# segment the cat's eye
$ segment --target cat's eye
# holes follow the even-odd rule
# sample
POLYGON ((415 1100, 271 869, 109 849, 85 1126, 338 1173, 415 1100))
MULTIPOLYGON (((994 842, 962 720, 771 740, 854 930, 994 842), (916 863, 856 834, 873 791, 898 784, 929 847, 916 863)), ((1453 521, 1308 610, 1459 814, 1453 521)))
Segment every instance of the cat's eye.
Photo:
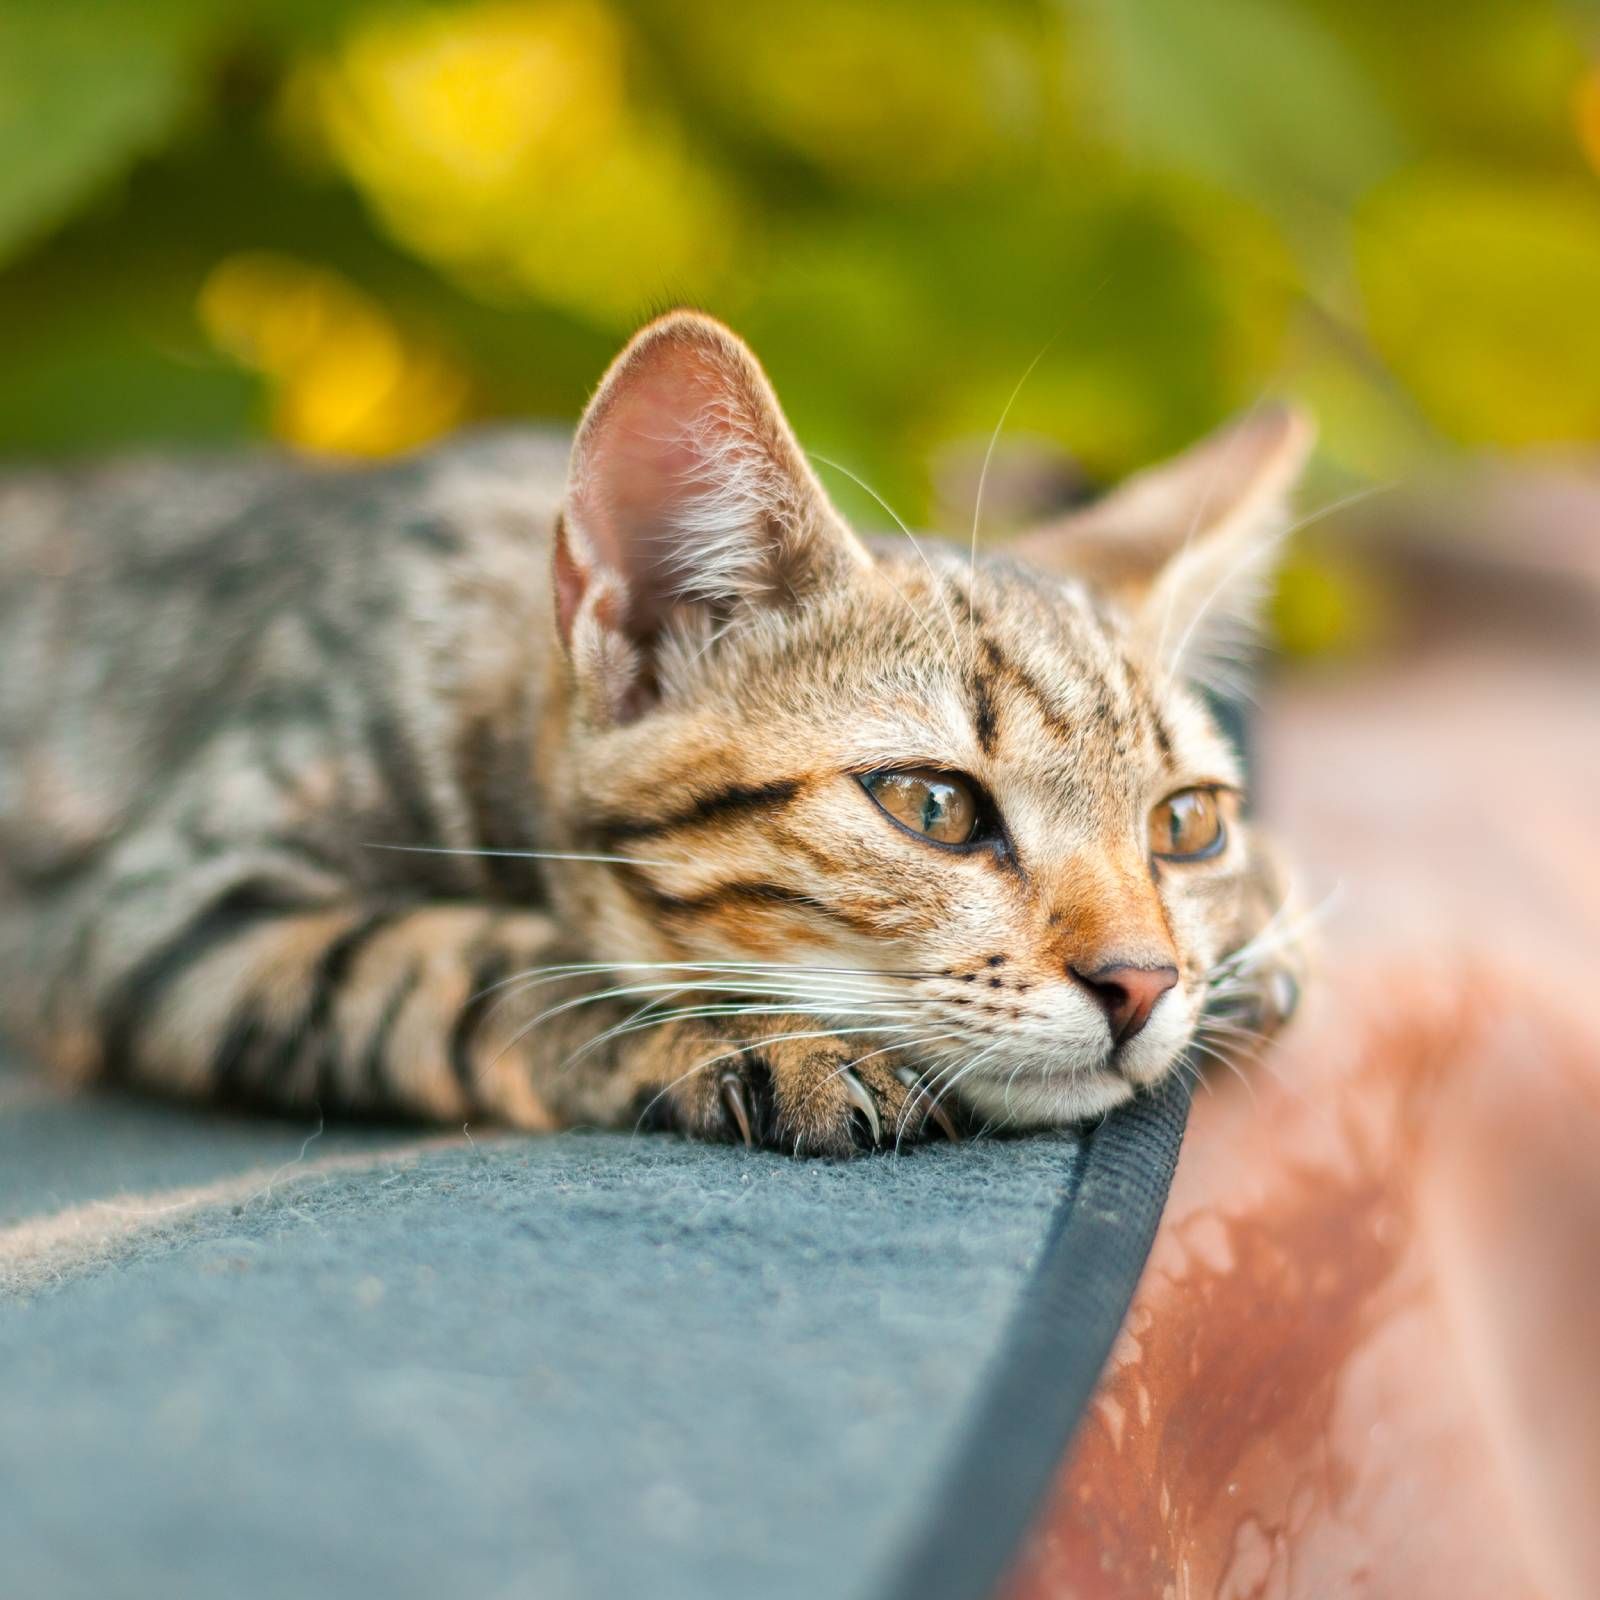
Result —
POLYGON ((942 846, 960 846, 973 843, 980 830, 983 808, 974 785, 957 775, 925 770, 870 772, 859 780, 879 807, 897 824, 942 846))
POLYGON ((1219 853, 1225 842, 1225 832, 1216 792, 1205 788, 1191 788, 1171 795, 1152 811, 1149 821, 1149 848, 1154 856, 1168 860, 1189 860, 1202 859, 1219 853))

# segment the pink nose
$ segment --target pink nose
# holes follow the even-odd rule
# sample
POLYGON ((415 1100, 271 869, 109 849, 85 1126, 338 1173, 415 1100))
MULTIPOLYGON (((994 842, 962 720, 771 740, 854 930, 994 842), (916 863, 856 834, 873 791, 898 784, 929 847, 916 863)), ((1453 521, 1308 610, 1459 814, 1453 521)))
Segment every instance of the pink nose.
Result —
POLYGON ((1070 972, 1098 1001, 1106 1015, 1114 1043, 1121 1046, 1142 1031, 1157 1001, 1179 981, 1177 969, 1170 965, 1152 967, 1112 964, 1090 971, 1069 968, 1070 972))

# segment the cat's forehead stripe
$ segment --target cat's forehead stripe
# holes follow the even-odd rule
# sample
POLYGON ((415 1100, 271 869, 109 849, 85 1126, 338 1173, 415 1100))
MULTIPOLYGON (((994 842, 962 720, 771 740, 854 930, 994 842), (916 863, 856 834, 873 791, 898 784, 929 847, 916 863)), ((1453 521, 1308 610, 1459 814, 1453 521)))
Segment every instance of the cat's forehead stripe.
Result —
POLYGON ((986 756, 993 756, 998 742, 999 721, 993 682, 979 669, 972 673, 973 704, 972 715, 973 728, 981 751, 986 756))
POLYGON ((1060 703, 1022 662, 1007 655, 996 641, 986 635, 979 641, 985 665, 991 675, 1003 678, 1007 684, 1019 690, 1031 700, 1044 726, 1061 739, 1071 739, 1076 735, 1077 725, 1060 703))
POLYGON ((1122 648, 1113 622, 1078 585, 1044 586, 1003 566, 943 576, 945 593, 967 614, 973 647, 971 664, 965 672, 967 710, 979 749, 986 757, 1004 753, 1008 711, 1025 700, 1030 703, 1039 727, 1056 742, 1079 747, 1088 733, 1099 732, 1124 759, 1136 741, 1152 748, 1165 769, 1175 765, 1174 737, 1147 676, 1122 648), (981 604, 974 591, 985 590, 981 604))

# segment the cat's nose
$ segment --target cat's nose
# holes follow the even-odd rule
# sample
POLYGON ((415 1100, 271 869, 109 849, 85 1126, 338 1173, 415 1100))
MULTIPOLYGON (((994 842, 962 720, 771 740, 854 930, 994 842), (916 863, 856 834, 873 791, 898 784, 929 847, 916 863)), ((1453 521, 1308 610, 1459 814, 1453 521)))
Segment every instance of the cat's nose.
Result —
POLYGON ((1178 982, 1178 970, 1172 965, 1146 967, 1124 964, 1110 964, 1090 971, 1068 968, 1071 973, 1094 997, 1105 1012, 1115 1045, 1122 1045, 1142 1031, 1157 1001, 1178 982))

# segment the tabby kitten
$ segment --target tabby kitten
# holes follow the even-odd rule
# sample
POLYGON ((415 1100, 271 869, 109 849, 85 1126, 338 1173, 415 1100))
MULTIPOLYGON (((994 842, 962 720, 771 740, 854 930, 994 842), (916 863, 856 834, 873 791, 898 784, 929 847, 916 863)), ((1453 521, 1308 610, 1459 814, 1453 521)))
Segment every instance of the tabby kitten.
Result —
POLYGON ((1270 1030, 1290 1007, 1293 952, 1271 922, 1281 897, 1271 856, 1242 809, 1239 760, 1193 687, 1229 658, 1253 612, 1309 430, 1290 412, 1262 412, 1002 554, 858 539, 826 499, 751 353, 717 322, 680 312, 641 331, 606 375, 569 452, 540 437, 478 437, 373 472, 336 472, 268 460, 14 476, 0 491, 0 1000, 7 1026, 69 1072, 190 1094, 542 1127, 668 1125, 693 1135, 831 1156, 976 1122, 1039 1126, 1095 1116, 1171 1072, 1219 998, 1270 1030))

